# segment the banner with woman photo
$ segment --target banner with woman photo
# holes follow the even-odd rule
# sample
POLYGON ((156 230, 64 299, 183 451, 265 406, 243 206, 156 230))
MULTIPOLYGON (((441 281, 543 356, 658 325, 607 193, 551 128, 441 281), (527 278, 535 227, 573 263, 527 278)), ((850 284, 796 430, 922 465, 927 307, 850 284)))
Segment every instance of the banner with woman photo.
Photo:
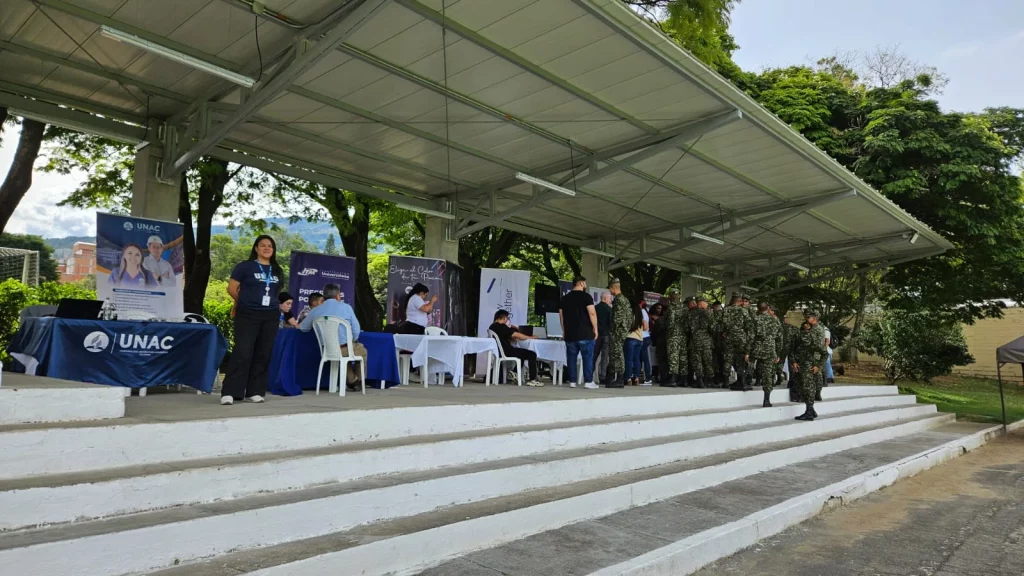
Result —
POLYGON ((113 302, 119 311, 137 311, 146 312, 160 318, 175 318, 183 315, 183 226, 179 223, 127 216, 97 213, 96 279, 98 299, 113 302))

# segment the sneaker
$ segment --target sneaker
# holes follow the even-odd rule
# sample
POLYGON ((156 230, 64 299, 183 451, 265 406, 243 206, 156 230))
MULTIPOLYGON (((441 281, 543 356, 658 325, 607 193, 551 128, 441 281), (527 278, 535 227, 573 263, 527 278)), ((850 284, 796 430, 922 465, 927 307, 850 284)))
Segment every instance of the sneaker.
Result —
POLYGON ((220 400, 220 404, 223 405, 232 405, 234 401, 233 397, 231 396, 222 396, 220 400))
POLYGON ((261 403, 265 402, 265 400, 263 396, 258 395, 254 395, 247 398, 246 397, 246 401, 253 403, 261 403))
POLYGON ((571 388, 576 388, 577 384, 576 385, 576 381, 570 381, 569 386, 571 388))
POLYGON ((640 385, 645 386, 652 386, 653 384, 652 380, 646 380, 640 385))
POLYGON ((589 389, 598 389, 599 387, 598 385, 593 382, 588 382, 584 384, 584 388, 589 389))
POLYGON ((538 380, 531 380, 527 382, 526 381, 526 386, 535 387, 543 387, 544 385, 543 383, 538 380))

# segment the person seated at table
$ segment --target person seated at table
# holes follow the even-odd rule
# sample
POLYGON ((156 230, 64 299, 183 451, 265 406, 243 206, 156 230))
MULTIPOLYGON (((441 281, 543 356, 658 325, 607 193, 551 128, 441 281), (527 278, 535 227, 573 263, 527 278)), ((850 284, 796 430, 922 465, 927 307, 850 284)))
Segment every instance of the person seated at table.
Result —
POLYGON ((278 296, 279 302, 279 310, 280 314, 279 321, 279 328, 294 328, 298 326, 296 319, 292 317, 291 312, 294 300, 290 293, 285 291, 281 291, 278 296))
POLYGON ((323 294, 319 292, 312 292, 308 298, 308 306, 302 310, 297 318, 297 322, 301 323, 311 311, 322 303, 324 299, 323 294))
POLYGON ((421 283, 416 283, 410 290, 406 304, 406 320, 399 328, 399 333, 408 334, 424 334, 425 330, 429 323, 429 316, 438 298, 436 294, 431 297, 429 301, 425 300, 430 288, 421 283))
MULTIPOLYGON (((362 358, 365 367, 367 360, 367 349, 357 341, 361 330, 359 322, 351 306, 341 300, 341 287, 336 284, 327 284, 323 290, 323 302, 311 311, 298 326, 299 330, 305 332, 312 330, 315 321, 322 317, 333 317, 343 319, 350 324, 353 338, 352 349, 354 354, 362 358)), ((360 390, 359 372, 355 368, 355 363, 348 363, 347 386, 349 390, 360 390)), ((342 355, 348 355, 348 348, 347 333, 344 326, 339 326, 339 339, 342 355)))
POLYGON ((143 259, 141 247, 133 243, 129 243, 124 246, 121 254, 120 265, 111 270, 108 280, 108 284, 118 286, 131 286, 148 287, 157 286, 157 281, 151 273, 142 266, 143 259))
POLYGON ((527 386, 539 387, 544 385, 537 378, 537 354, 530 350, 514 347, 512 341, 535 339, 535 336, 528 336, 517 331, 516 327, 510 324, 509 312, 505 310, 497 310, 494 315, 494 322, 489 326, 489 330, 498 336, 505 356, 518 358, 529 365, 529 379, 526 383, 527 386))

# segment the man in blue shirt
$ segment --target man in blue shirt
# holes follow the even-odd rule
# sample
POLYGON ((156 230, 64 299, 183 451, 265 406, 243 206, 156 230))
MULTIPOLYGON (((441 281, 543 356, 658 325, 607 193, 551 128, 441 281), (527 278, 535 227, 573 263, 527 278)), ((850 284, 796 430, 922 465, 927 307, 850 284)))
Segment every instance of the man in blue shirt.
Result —
MULTIPOLYGON (((365 366, 367 356, 367 352, 364 346, 358 342, 360 331, 360 324, 351 306, 341 300, 341 290, 338 284, 327 284, 323 290, 323 303, 312 309, 299 325, 299 330, 306 332, 312 330, 314 322, 321 317, 336 317, 346 321, 351 325, 353 340, 353 353, 362 358, 365 366)), ((349 390, 360 390, 359 374, 353 363, 348 363, 347 385, 349 390)), ((339 341, 343 355, 348 355, 347 333, 344 326, 339 326, 339 341)))

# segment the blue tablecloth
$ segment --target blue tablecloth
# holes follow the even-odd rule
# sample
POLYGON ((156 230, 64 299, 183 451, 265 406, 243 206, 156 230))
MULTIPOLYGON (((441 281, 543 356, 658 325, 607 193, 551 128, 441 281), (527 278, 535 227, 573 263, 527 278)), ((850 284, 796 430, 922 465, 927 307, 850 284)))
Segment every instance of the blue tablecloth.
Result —
POLYGON ((137 388, 171 384, 182 384, 211 393, 221 361, 227 349, 226 341, 214 325, 177 323, 87 320, 76 320, 48 317, 23 319, 7 351, 28 367, 28 372, 60 379, 137 388))
MULTIPOLYGON (((293 329, 283 329, 278 332, 269 369, 269 390, 272 394, 288 396, 302 395, 302 390, 316 390, 317 370, 321 358, 319 344, 314 332, 303 332, 293 329)), ((367 349, 367 386, 380 387, 380 381, 385 382, 387 387, 397 385, 400 380, 393 335, 389 333, 370 332, 362 331, 358 340, 367 349)), ((326 391, 329 387, 329 365, 325 365, 322 373, 321 390, 326 391)))

